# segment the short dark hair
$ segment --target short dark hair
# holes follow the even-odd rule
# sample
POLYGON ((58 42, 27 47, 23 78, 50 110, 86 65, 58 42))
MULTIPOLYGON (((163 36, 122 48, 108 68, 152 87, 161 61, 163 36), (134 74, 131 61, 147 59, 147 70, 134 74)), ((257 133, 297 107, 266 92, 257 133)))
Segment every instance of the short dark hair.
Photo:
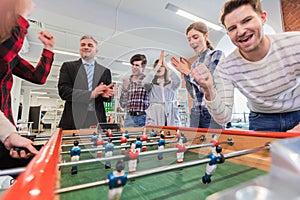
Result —
POLYGON ((83 35, 80 39, 80 41, 84 39, 90 39, 94 41, 97 47, 98 43, 97 40, 93 37, 89 35, 83 35))
POLYGON ((77 140, 76 140, 73 142, 74 146, 78 146, 79 145, 79 141, 77 140))
POLYGON ((123 160, 118 160, 116 164, 116 170, 119 172, 121 172, 123 169, 124 171, 125 165, 123 160))
POLYGON ((136 54, 132 56, 130 60, 130 63, 133 64, 133 62, 138 61, 142 61, 142 67, 145 67, 147 63, 147 60, 145 55, 141 54, 136 54))
POLYGON ((222 24, 226 27, 224 21, 225 21, 225 17, 234 10, 240 7, 241 6, 246 5, 250 5, 253 9, 256 12, 260 14, 262 13, 262 9, 260 0, 230 0, 225 3, 222 9, 222 14, 220 20, 222 24))

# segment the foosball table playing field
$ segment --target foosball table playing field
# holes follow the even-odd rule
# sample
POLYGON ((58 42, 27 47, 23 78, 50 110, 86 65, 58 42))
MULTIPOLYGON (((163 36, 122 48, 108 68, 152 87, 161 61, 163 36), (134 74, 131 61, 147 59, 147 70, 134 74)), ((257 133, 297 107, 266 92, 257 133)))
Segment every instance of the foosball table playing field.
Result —
MULTIPOLYGON (((20 195, 25 199, 59 199, 63 200, 90 199, 109 199, 114 195, 121 199, 220 199, 220 192, 232 188, 237 187, 262 177, 268 176, 274 168, 272 163, 271 154, 274 142, 277 146, 278 141, 292 140, 299 139, 300 133, 258 132, 249 131, 170 127, 147 126, 142 128, 125 128, 120 130, 102 129, 91 129, 63 131, 59 129, 49 138, 39 154, 35 156, 29 164, 18 177, 16 182, 3 194, 2 199, 19 199, 20 195)), ((247 195, 246 191, 239 195, 247 195)), ((229 199, 233 197, 225 193, 229 199)))

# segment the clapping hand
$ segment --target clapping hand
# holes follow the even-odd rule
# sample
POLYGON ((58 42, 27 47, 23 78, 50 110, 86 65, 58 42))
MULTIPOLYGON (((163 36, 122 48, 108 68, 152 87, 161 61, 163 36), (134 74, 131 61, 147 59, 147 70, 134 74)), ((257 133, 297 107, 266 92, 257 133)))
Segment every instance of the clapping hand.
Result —
POLYGON ((181 57, 179 60, 177 58, 173 57, 171 57, 171 62, 172 64, 175 68, 177 70, 181 73, 185 75, 186 77, 190 72, 190 63, 185 59, 181 57))

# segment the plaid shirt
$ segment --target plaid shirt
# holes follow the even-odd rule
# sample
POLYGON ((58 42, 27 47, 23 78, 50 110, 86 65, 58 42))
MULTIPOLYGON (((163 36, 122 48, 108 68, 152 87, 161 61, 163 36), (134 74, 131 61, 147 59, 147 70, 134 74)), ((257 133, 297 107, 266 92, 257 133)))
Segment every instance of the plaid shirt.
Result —
POLYGON ((142 84, 142 81, 145 76, 141 77, 139 81, 136 83, 132 81, 132 75, 130 78, 130 82, 129 87, 127 91, 123 90, 121 91, 120 102, 120 106, 127 109, 127 112, 132 111, 145 111, 149 106, 149 97, 148 93, 145 89, 142 84))
MULTIPOLYGON (((191 70, 195 68, 196 67, 198 63, 204 63, 210 71, 212 75, 214 71, 219 62, 223 57, 224 59, 224 53, 219 50, 215 50, 213 51, 209 49, 209 48, 199 55, 198 59, 194 61, 191 67, 191 70)), ((193 79, 191 79, 191 73, 184 77, 186 83, 186 87, 189 93, 194 100, 192 108, 200 109, 200 110, 204 108, 206 109, 205 105, 205 101, 203 101, 204 94, 198 83, 193 79)))
POLYGON ((28 22, 24 18, 20 17, 19 20, 19 26, 15 27, 12 33, 12 36, 1 44, 0 45, 0 98, 1 96, 0 108, 7 118, 14 124, 12 113, 11 104, 11 91, 13 83, 13 75, 15 75, 30 82, 38 84, 44 84, 48 75, 50 71, 53 60, 53 56, 54 54, 50 51, 44 49, 41 57, 39 62, 35 68, 28 62, 19 56, 18 53, 22 47, 25 35, 27 34, 28 22))

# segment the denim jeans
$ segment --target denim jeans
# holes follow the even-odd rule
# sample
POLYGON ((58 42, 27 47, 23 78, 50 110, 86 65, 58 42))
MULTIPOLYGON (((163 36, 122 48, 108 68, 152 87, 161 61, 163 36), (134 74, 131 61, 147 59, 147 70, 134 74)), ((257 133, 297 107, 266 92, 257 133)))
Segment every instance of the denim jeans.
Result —
POLYGON ((284 132, 285 132, 295 127, 300 121, 300 111, 297 111, 285 113, 273 113, 275 114, 269 113, 259 113, 251 111, 249 115, 249 128, 250 130, 261 131, 284 132))
POLYGON ((193 108, 191 109, 190 120, 190 127, 203 128, 224 129, 222 128, 224 127, 220 125, 216 122, 213 119, 206 108, 198 109, 193 108))
POLYGON ((127 113, 124 121, 124 127, 141 127, 145 126, 146 119, 146 115, 132 116, 127 113))

